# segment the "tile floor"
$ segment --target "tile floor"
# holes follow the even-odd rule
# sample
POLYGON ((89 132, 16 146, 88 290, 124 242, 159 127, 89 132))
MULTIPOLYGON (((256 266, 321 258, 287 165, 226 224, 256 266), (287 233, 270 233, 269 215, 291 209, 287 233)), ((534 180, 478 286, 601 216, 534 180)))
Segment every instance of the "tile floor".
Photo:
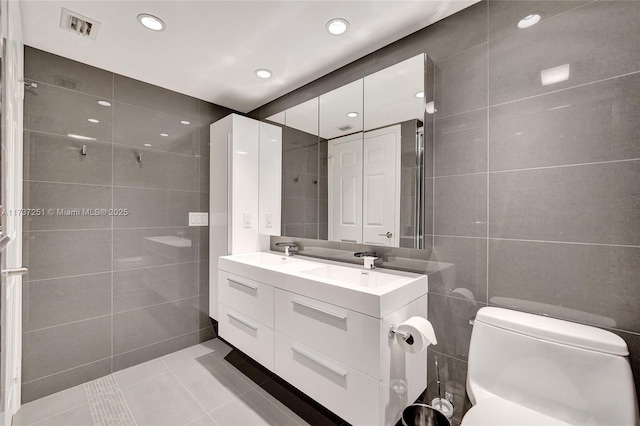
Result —
MULTIPOLYGON (((308 425, 308 423, 272 395, 283 394, 282 400, 300 398, 283 390, 283 385, 269 373, 254 367, 240 370, 234 366, 250 362, 231 352, 231 348, 219 339, 214 339, 130 368, 113 373, 113 390, 129 410, 137 426, 177 426, 244 425, 248 426, 267 425, 308 425)), ((87 396, 87 383, 23 405, 14 419, 14 426, 96 426, 101 425, 120 426, 119 421, 96 419, 92 414, 92 407, 87 396)), ((337 424, 309 406, 300 411, 313 424, 337 424)))

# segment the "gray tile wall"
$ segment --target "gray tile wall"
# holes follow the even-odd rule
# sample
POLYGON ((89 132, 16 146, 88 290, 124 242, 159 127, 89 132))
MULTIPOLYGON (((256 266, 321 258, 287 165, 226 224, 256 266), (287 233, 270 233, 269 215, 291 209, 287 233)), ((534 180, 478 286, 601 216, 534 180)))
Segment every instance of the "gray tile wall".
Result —
MULTIPOLYGON (((627 340, 637 388, 640 392, 640 324, 637 313, 640 278, 640 203, 638 192, 640 177, 640 50, 637 42, 640 38, 640 2, 614 1, 484 1, 394 43, 252 112, 253 116, 266 117, 336 87, 424 51, 435 61, 434 179, 434 197, 433 250, 419 252, 400 249, 377 249, 391 267, 403 267, 397 258, 407 256, 451 264, 447 269, 430 274, 429 320, 434 324, 440 343, 429 350, 430 368, 435 355, 439 358, 445 391, 454 393, 458 421, 470 405, 464 389, 471 329, 467 322, 481 306, 499 305, 607 328, 627 340), (569 63, 570 79, 543 87, 539 71, 569 63), (532 12, 543 13, 543 21, 531 28, 518 30, 517 21, 532 12)), ((305 248, 317 246, 350 251, 365 247, 300 239, 305 248)), ((428 401, 435 393, 433 368, 429 369, 428 401)))
POLYGON ((211 338, 214 334, 208 316, 208 228, 188 228, 188 211, 208 211, 209 171, 209 124, 233 111, 215 105, 28 47, 25 51, 25 79, 38 83, 38 88, 25 90, 24 204, 26 208, 59 209, 129 209, 127 216, 29 216, 24 219, 24 259, 29 268, 23 287, 23 403, 211 338), (96 138, 89 141, 70 138, 68 133, 96 138), (188 244, 165 243, 157 236, 188 244), (99 106, 98 100, 107 100, 112 106, 99 106), (79 154, 83 145, 87 146, 87 156, 79 154), (138 153, 143 155, 143 163, 137 161, 138 153))
POLYGON ((326 140, 321 139, 317 136, 288 126, 281 126, 283 130, 283 175, 284 197, 282 201, 282 232, 284 236, 307 238, 327 238, 328 226, 327 159, 328 146, 326 140))

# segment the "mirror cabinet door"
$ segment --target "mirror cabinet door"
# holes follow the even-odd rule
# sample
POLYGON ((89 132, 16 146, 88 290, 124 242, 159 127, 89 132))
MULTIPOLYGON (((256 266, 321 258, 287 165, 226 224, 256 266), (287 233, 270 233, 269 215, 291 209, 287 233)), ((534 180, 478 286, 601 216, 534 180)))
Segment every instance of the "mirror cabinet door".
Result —
POLYGON ((319 108, 320 116, 319 123, 321 140, 327 143, 328 157, 328 205, 328 240, 332 241, 362 243, 362 235, 363 206, 362 202, 363 174, 363 80, 358 80, 354 82, 322 95, 319 99, 319 108))
POLYGON ((425 67, 426 55, 422 54, 382 70, 267 118, 283 127, 283 236, 298 237, 396 247, 423 248, 425 217, 425 146, 425 67))

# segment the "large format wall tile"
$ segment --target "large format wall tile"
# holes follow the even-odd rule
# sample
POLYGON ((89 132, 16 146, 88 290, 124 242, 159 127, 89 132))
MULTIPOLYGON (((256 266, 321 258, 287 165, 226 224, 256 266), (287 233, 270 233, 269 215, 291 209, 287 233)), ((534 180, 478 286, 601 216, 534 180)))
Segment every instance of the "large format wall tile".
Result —
POLYGON ((113 319, 113 347, 114 355, 123 353, 199 330, 199 320, 198 297, 182 300, 125 312, 114 314, 113 319))
POLYGON ((198 154, 202 157, 208 158, 210 155, 210 124, 211 124, 228 115, 235 112, 226 108, 200 100, 199 103, 199 141, 200 141, 198 154))
POLYGON ((435 176, 442 176, 486 172, 487 168, 487 109, 480 110, 435 120, 434 152, 435 159, 434 163, 435 176))
POLYGON ((640 276, 640 249, 636 247, 617 247, 593 245, 490 240, 489 247, 489 303, 599 326, 640 332, 640 319, 637 314, 637 307, 640 302, 638 287, 640 276))
POLYGON ((29 266, 28 280, 35 280, 105 272, 111 270, 111 231, 98 230, 94 231, 37 231, 25 232, 23 237, 24 257, 25 264, 29 266))
POLYGON ((146 268, 115 272, 113 280, 113 309, 114 313, 155 305, 196 296, 199 294, 198 287, 198 262, 174 265, 146 268))
POLYGON ((197 190, 198 169, 197 171, 198 158, 185 155, 179 155, 141 148, 132 148, 116 145, 114 149, 114 185, 121 186, 145 188, 185 190, 193 191, 197 190), (138 155, 142 153, 142 162, 138 161, 138 155))
POLYGON ((113 74, 107 71, 37 49, 25 45, 25 61, 24 70, 26 79, 49 84, 76 91, 94 95, 110 101, 113 95, 113 74))
POLYGON ((572 11, 541 22, 533 27, 493 41, 489 45, 489 76, 490 82, 489 99, 490 105, 498 104, 628 73, 637 71, 640 60, 640 49, 637 49, 637 41, 640 37, 640 28, 637 24, 637 17, 640 12, 640 3, 635 1, 596 1, 572 11), (542 85, 541 71, 561 66, 569 65, 569 79, 554 84, 542 85))
POLYGON ((41 330, 23 333, 23 361, 22 380, 26 382, 45 376, 110 357, 111 353, 111 319, 108 315, 100 318, 91 319, 41 330))
POLYGON ((572 0, 568 1, 562 0, 559 1, 539 0, 515 1, 509 0, 488 0, 488 39, 491 40, 516 32, 524 30, 518 28, 518 24, 521 19, 531 14, 536 13, 540 14, 544 20, 550 19, 554 16, 585 4, 592 0, 572 0))
POLYGON ((24 332, 110 314, 111 310, 111 272, 93 275, 37 281, 28 281, 23 284, 23 332, 24 332))
POLYGON ((120 354, 113 355, 113 370, 118 371, 180 350, 201 342, 199 339, 199 331, 190 333, 156 343, 120 354))
POLYGON ((487 107, 487 44, 482 44, 439 62, 435 63, 435 107, 437 117, 444 117, 487 107))
POLYGON ((490 160, 491 170, 507 170, 636 158, 640 158, 640 145, 637 141, 640 133, 640 104, 637 98, 640 91, 640 72, 632 75, 621 77, 490 108, 489 125, 491 132, 490 160))
POLYGON ((435 178, 434 201, 435 205, 434 212, 434 234, 439 235, 468 236, 479 237, 486 236, 487 230, 487 175, 483 174, 467 175, 435 178))
POLYGON ((23 382, 22 387, 22 404, 26 403, 58 392, 110 374, 111 370, 111 358, 82 365, 62 372, 47 376, 28 382, 23 382))
POLYGON ((140 148, 151 147, 156 150, 193 155, 197 155, 200 149, 199 129, 194 124, 196 119, 186 120, 193 124, 186 125, 181 123, 184 118, 119 102, 116 102, 114 108, 114 142, 119 144, 132 146, 140 148))
POLYGON ((484 303, 476 302, 466 299, 444 296, 436 294, 429 294, 428 299, 428 320, 433 324, 438 343, 432 349, 445 354, 464 360, 468 358, 472 327, 469 322, 476 314, 480 308, 487 305, 484 303))
POLYGON ((114 216, 114 228, 165 227, 188 226, 188 213, 196 211, 199 200, 199 194, 195 192, 167 190, 123 188, 117 187, 114 190, 114 209, 128 209, 128 215, 114 216))
POLYGON ((101 141, 111 142, 112 132, 112 107, 101 106, 97 103, 101 98, 40 83, 37 88, 25 88, 24 129, 62 135, 72 134, 87 137, 96 138, 101 141), (92 123, 87 120, 96 119, 100 123, 92 123))
POLYGON ((37 182, 25 182, 23 202, 24 208, 41 210, 45 213, 41 215, 29 215, 23 219, 24 230, 51 230, 74 229, 105 229, 111 227, 111 218, 107 212, 111 208, 112 194, 112 186, 104 186, 48 183, 37 182), (103 214, 98 210, 104 210, 108 214, 103 214))
POLYGON ((112 181, 112 147, 110 143, 104 143, 78 140, 67 137, 36 132, 24 131, 24 175, 25 179, 37 181, 64 182, 89 184, 110 185, 112 181), (86 155, 81 155, 82 146, 86 146, 86 155))
POLYGON ((435 236, 431 260, 444 263, 443 268, 439 275, 437 282, 442 285, 432 285, 431 279, 429 285, 429 292, 442 294, 474 301, 487 302, 487 240, 483 238, 451 237, 445 237, 435 236))
MULTIPOLYGON (((209 163, 209 150, 209 124, 234 111, 200 100, 27 47, 27 79, 39 82, 38 88, 27 88, 25 112, 24 204, 32 208, 111 208, 114 200, 116 207, 129 209, 129 215, 123 217, 97 216, 29 216, 24 219, 23 257, 30 270, 24 285, 23 319, 27 341, 50 330, 54 337, 62 333, 60 343, 30 344, 24 348, 26 358, 45 357, 52 345, 53 363, 39 359, 30 365, 44 365, 39 369, 30 368, 23 386, 23 401, 28 401, 110 373, 115 368, 133 365, 215 337, 208 315, 208 227, 188 228, 188 211, 208 211, 209 163), (135 311, 177 300, 187 300, 176 309, 165 309, 162 320, 179 328, 167 328, 183 334, 167 339, 157 334, 140 347, 114 357, 111 342, 112 312, 135 311), (83 340, 83 332, 66 335, 58 330, 67 330, 75 324, 87 324, 103 315, 108 326, 105 358, 93 361, 84 358, 102 347, 84 348, 93 341, 68 341, 72 338, 83 340), (60 344, 78 352, 62 358, 60 344), (67 133, 97 138, 96 141, 73 139, 67 133), (186 314, 190 326, 181 329, 186 314), (98 100, 108 101, 110 106, 99 106, 98 100), (87 118, 97 118, 100 123, 90 123, 87 118), (84 145, 88 153, 81 154, 84 145)), ((138 327, 134 320, 129 327, 138 327)))
POLYGON ((428 383, 426 397, 424 403, 430 405, 432 400, 438 397, 437 378, 435 364, 436 357, 438 362, 442 396, 446 392, 453 394, 453 405, 455 409, 453 416, 454 421, 461 419, 464 414, 471 406, 466 390, 467 363, 458 359, 447 356, 437 352, 437 345, 433 349, 429 348, 427 352, 427 379, 428 383))
POLYGON ((198 256, 196 234, 195 228, 187 227, 180 228, 138 229, 122 229, 113 231, 113 271, 137 268, 191 262, 196 261, 198 256))
POLYGON ((120 75, 114 73, 114 99, 117 101, 180 117, 179 120, 188 120, 194 123, 199 116, 199 100, 192 97, 137 80, 120 75))
POLYGON ((640 245, 640 228, 637 221, 640 216, 640 204, 638 200, 638 183, 640 179, 640 161, 621 162, 497 173, 490 173, 490 228, 489 235, 493 238, 500 238, 614 244, 640 245))

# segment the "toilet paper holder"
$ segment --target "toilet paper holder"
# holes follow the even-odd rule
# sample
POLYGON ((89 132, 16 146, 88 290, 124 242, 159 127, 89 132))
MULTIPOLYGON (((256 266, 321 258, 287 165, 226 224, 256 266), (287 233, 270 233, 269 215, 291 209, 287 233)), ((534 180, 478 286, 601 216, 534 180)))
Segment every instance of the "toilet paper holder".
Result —
POLYGON ((413 336, 409 333, 398 330, 395 325, 392 325, 388 333, 389 340, 394 338, 396 334, 402 337, 402 338, 407 344, 411 345, 415 342, 413 336))

